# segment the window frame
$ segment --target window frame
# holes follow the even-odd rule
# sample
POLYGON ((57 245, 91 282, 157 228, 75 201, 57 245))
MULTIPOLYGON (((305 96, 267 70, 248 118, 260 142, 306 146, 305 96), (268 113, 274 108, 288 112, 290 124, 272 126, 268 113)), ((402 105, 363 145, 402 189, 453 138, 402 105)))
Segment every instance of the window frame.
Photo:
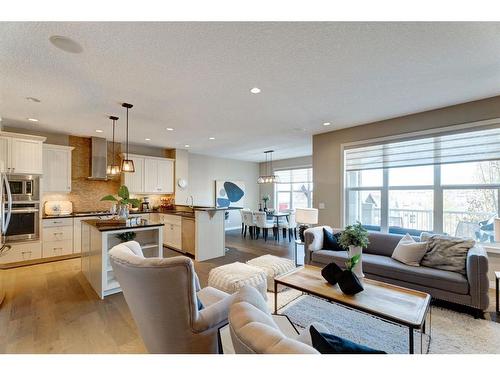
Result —
POLYGON ((293 172, 291 171, 298 170, 309 169, 311 172, 310 176, 310 181, 296 182, 293 181, 293 178, 291 178, 292 181, 288 183, 278 183, 274 184, 273 188, 274 202, 274 208, 279 210, 278 203, 278 193, 288 193, 289 195, 290 209, 294 209, 293 196, 294 193, 301 193, 301 191, 293 190, 293 185, 299 183, 308 184, 312 186, 312 194, 308 199, 308 208, 312 208, 313 206, 314 183, 313 182, 313 167, 310 165, 306 166, 301 166, 289 168, 277 168, 273 170, 273 172, 288 171, 293 172), (285 190, 279 190, 277 185, 288 185, 289 189, 285 190))
POLYGON ((500 183, 496 184, 441 184, 441 164, 434 165, 434 185, 426 185, 388 186, 389 168, 383 169, 383 186, 344 187, 343 208, 343 227, 347 223, 349 212, 348 213, 349 201, 349 192, 354 191, 371 191, 375 190, 381 192, 381 222, 380 227, 382 233, 389 233, 389 228, 388 222, 389 218, 389 190, 429 190, 433 191, 433 226, 432 231, 438 233, 443 233, 444 225, 443 221, 445 212, 444 209, 444 190, 496 190, 497 194, 497 200, 499 203, 497 207, 497 215, 500 216, 500 183))

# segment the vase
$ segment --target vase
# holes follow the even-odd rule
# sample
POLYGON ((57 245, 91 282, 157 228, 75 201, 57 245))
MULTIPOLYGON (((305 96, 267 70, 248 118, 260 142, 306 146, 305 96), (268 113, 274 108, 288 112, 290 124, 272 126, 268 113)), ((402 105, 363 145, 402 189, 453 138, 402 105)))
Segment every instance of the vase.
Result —
POLYGON ((121 204, 123 205, 119 205, 118 212, 118 216, 122 219, 127 219, 129 215, 129 210, 128 205, 127 205, 121 204))
POLYGON ((339 287, 344 294, 349 295, 354 295, 364 290, 364 289, 356 274, 348 270, 344 270, 338 281, 339 287))
POLYGON ((328 265, 324 267, 321 271, 321 273, 323 277, 329 284, 333 285, 337 284, 343 272, 342 270, 337 264, 333 263, 329 263, 328 265))
POLYGON ((354 266, 353 271, 358 278, 363 278, 364 276, 362 268, 362 248, 363 247, 350 245, 349 248, 349 257, 351 258, 356 255, 360 255, 359 262, 354 266))

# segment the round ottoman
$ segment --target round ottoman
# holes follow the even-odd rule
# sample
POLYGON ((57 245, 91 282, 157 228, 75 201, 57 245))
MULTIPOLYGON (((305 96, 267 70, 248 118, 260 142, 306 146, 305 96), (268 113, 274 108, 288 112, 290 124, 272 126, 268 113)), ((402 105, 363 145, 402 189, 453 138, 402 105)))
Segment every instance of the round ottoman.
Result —
MULTIPOLYGON (((247 265, 253 266, 263 270, 266 274, 267 278, 267 289, 272 292, 274 292, 274 278, 283 274, 290 272, 296 268, 294 262, 292 260, 275 256, 268 254, 246 261, 247 265)), ((287 287, 279 284, 278 289, 278 293, 287 287)))
POLYGON ((267 277, 265 272, 261 269, 244 263, 237 262, 217 267, 213 269, 209 272, 208 285, 215 288, 231 294, 235 293, 245 285, 253 286, 261 293, 265 300, 267 300, 267 277))

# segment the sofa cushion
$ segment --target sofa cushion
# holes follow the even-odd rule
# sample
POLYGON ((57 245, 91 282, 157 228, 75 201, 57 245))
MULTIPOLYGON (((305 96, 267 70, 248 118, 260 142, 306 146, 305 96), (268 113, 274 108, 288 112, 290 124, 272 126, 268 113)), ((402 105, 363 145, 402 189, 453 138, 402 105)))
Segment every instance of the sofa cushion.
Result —
MULTIPOLYGON (((419 285, 448 291, 465 295, 469 293, 469 285, 467 279, 461 274, 454 272, 426 267, 415 267, 406 265, 395 260, 389 257, 370 254, 363 254, 362 258, 363 264, 363 271, 368 274, 372 274, 419 285)), ((346 251, 340 252, 335 252, 324 250, 313 252, 312 258, 314 262, 325 264, 333 262, 344 268, 344 264, 347 259, 348 255, 346 251)))
POLYGON ((427 245, 427 252, 423 258, 421 264, 424 266, 450 271, 459 272, 465 275, 466 271, 466 262, 468 250, 475 245, 475 241, 473 239, 454 237, 443 235, 439 235, 427 233, 422 233, 421 236, 422 241, 426 241, 427 245))
POLYGON ((412 266, 420 266, 420 262, 425 254, 427 250, 427 243, 423 242, 418 242, 413 239, 410 234, 406 234, 400 241, 396 247, 392 255, 392 258, 407 265, 412 266))
POLYGON ((340 233, 333 233, 323 228, 323 249, 325 249, 335 251, 343 251, 344 249, 340 244, 338 241, 339 239, 340 233))
POLYGON ((401 235, 390 234, 375 232, 369 232, 369 244, 367 248, 362 250, 365 253, 370 254, 383 255, 388 257, 392 256, 394 250, 403 236, 401 235))

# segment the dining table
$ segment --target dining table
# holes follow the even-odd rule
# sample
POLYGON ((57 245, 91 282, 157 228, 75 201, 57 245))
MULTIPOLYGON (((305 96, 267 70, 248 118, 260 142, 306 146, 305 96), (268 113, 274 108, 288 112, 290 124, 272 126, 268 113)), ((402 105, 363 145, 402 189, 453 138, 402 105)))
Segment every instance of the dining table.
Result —
POLYGON ((279 218, 283 217, 287 217, 286 218, 288 222, 290 213, 284 212, 267 212, 267 216, 269 217, 270 216, 274 217, 276 221, 276 229, 277 227, 276 234, 276 239, 279 243, 280 230, 279 232, 279 218))

